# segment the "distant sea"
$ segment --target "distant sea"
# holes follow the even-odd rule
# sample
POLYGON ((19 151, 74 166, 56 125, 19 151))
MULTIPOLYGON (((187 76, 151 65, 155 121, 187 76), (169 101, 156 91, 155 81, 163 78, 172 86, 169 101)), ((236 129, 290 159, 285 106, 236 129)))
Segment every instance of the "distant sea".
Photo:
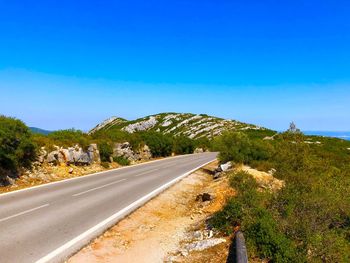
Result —
POLYGON ((303 131, 304 134, 309 135, 316 135, 330 137, 334 137, 346 140, 350 140, 350 132, 328 131, 303 131))

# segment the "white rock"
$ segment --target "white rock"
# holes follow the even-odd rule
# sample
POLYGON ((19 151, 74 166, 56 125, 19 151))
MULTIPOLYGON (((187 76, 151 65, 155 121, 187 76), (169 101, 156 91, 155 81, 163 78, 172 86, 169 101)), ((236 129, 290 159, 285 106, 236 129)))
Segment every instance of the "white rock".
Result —
POLYGON ((228 163, 222 164, 221 163, 220 167, 222 171, 226 171, 230 169, 231 167, 232 169, 232 163, 230 162, 226 162, 228 163))
POLYGON ((144 131, 149 129, 153 127, 157 124, 157 121, 155 117, 154 116, 150 116, 148 120, 146 120, 138 122, 131 124, 130 124, 122 129, 123 130, 129 133, 133 133, 137 131, 144 131))
POLYGON ((189 251, 202 251, 209 248, 225 242, 226 242, 226 240, 222 238, 211 238, 213 239, 208 239, 199 241, 186 245, 186 249, 189 251))

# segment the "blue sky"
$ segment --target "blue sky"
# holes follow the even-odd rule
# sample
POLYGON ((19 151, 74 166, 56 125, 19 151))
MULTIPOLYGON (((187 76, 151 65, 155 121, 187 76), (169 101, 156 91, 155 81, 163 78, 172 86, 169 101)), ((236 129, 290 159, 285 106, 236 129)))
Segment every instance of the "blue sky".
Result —
POLYGON ((275 129, 285 129, 293 119, 303 130, 350 130, 350 3, 346 1, 257 1, 193 1, 189 0, 165 1, 32 1, 0 0, 0 113, 22 119, 29 125, 48 129, 75 128, 87 130, 107 117, 118 116, 130 119, 165 111, 203 113, 262 125, 275 129))

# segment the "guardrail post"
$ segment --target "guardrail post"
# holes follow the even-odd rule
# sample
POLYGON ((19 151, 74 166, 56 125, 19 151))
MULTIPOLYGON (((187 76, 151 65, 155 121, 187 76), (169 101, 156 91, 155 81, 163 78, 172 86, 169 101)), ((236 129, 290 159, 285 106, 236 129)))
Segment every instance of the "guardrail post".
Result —
POLYGON ((247 249, 246 248, 244 236, 242 232, 241 231, 237 231, 233 240, 233 242, 231 245, 229 255, 227 259, 227 263, 248 263, 247 249))

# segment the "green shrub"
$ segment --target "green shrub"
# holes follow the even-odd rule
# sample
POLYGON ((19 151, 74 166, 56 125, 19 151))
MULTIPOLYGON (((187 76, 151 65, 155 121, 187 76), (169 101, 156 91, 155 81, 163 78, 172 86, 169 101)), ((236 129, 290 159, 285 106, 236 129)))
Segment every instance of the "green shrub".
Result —
POLYGON ((193 140, 187 137, 183 136, 178 136, 174 138, 174 142, 173 151, 175 154, 190 154, 194 152, 195 145, 193 140))
POLYGON ((100 155, 101 162, 110 162, 110 159, 113 153, 113 150, 109 143, 105 142, 101 142, 98 146, 100 155))
POLYGON ((223 162, 232 161, 238 163, 247 163, 250 161, 251 151, 251 143, 247 135, 243 133, 239 132, 226 132, 221 136, 215 139, 213 147, 215 151, 219 151, 219 159, 223 162))
POLYGON ((116 162, 121 165, 126 166, 130 164, 129 158, 128 160, 127 158, 120 156, 116 157, 113 157, 113 161, 116 162))
POLYGON ((149 147, 151 151, 153 157, 165 157, 171 155, 173 146, 173 140, 171 136, 167 136, 159 133, 153 132, 148 132, 146 133, 142 133, 141 136, 144 141, 149 147))
POLYGON ((213 216, 209 221, 210 225, 211 225, 222 232, 223 232, 229 235, 233 233, 234 227, 239 226, 242 224, 243 213, 242 208, 242 204, 237 199, 233 198, 231 198, 224 207, 221 211, 216 212, 213 216))
POLYGON ((76 144, 80 145, 82 148, 87 149, 88 146, 91 140, 88 135, 79 130, 72 129, 69 129, 65 130, 61 130, 52 132, 46 136, 52 141, 52 142, 61 146, 70 147, 74 146, 76 144))
POLYGON ((0 116, 0 175, 17 175, 19 168, 24 167, 29 168, 31 164, 35 159, 36 155, 36 145, 32 142, 31 133, 27 126, 21 121, 16 119, 3 116, 0 116))
POLYGON ((260 209, 257 213, 254 223, 249 226, 245 229, 246 237, 249 241, 248 242, 254 243, 256 251, 261 258, 265 258, 269 259, 269 262, 285 262, 287 263, 296 261, 296 255, 295 249, 291 241, 278 229, 276 221, 272 217, 268 211, 264 209, 260 209))

